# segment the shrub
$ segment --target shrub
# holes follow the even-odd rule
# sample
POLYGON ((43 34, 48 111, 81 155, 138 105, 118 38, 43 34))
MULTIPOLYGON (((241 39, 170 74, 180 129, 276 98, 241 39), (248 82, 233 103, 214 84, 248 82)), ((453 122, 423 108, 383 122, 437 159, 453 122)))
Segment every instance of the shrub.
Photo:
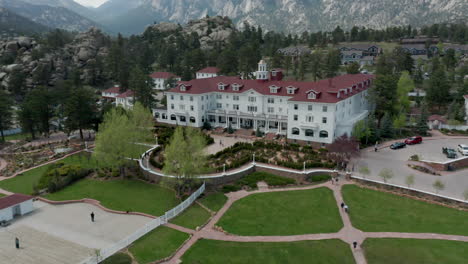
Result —
POLYGON ((420 160, 418 155, 416 153, 414 156, 413 154, 410 158, 411 161, 419 161, 420 160))
POLYGON ((257 183, 261 181, 265 181, 268 185, 275 186, 282 186, 295 183, 297 182, 293 179, 285 177, 278 176, 270 173, 264 172, 255 172, 253 173, 248 175, 239 180, 237 183, 238 184, 242 186, 247 186, 251 188, 255 188, 257 187, 257 183))
POLYGON ((222 188, 222 192, 226 193, 231 192, 239 191, 242 188, 238 185, 224 185, 222 188))
POLYGON ((78 180, 84 178, 90 174, 91 170, 81 168, 81 166, 77 165, 65 165, 62 163, 57 163, 50 166, 44 174, 40 178, 37 186, 37 190, 47 189, 51 193, 58 191, 78 180))
POLYGON ((320 174, 318 175, 309 175, 306 180, 309 182, 318 182, 327 181, 331 179, 331 176, 326 174, 320 174))

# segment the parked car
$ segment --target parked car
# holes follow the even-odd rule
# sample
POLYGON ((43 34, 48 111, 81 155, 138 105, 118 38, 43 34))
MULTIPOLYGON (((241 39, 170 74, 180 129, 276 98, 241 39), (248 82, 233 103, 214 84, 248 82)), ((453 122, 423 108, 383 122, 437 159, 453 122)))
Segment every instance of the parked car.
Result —
POLYGON ((468 156, 468 145, 460 144, 458 146, 458 150, 462 155, 467 156, 468 156))
POLYGON ((395 142, 397 143, 393 143, 390 147, 390 148, 396 150, 394 149, 398 149, 406 147, 406 143, 402 142, 395 142))
POLYGON ((448 148, 444 147, 443 146, 442 151, 447 157, 448 158, 457 158, 457 154, 455 150, 451 148, 448 148))
POLYGON ((423 140, 422 137, 418 136, 413 136, 415 137, 411 137, 405 140, 405 144, 410 145, 414 144, 418 144, 422 143, 423 140))

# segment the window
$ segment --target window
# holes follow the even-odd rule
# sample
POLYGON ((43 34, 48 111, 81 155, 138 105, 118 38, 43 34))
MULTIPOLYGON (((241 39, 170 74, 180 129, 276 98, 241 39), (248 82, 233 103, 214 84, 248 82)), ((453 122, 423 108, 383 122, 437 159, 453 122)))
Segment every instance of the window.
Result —
POLYGON ((312 105, 308 105, 308 111, 313 111, 313 106, 312 105))
POLYGON ((239 110, 239 105, 238 104, 234 104, 233 107, 234 110, 239 110))
POLYGON ((316 99, 316 94, 314 92, 310 92, 308 95, 308 99, 316 99))
POLYGON ((174 108, 174 104, 171 104, 171 108, 173 111, 174 108))
POLYGON ((239 96, 235 96, 237 95, 233 96, 233 100, 235 101, 239 101, 239 96))
POLYGON ((179 105, 179 109, 181 110, 185 110, 185 105, 179 105))
POLYGON ((180 91, 186 91, 186 86, 185 85, 181 85, 180 87, 180 91))
POLYGON ((174 95, 172 95, 170 96, 171 100, 174 100, 174 95))
POLYGON ((184 98, 181 94, 180 99, 182 102, 184 99, 184 98))
POLYGON ((232 85, 233 91, 239 91, 241 86, 242 85, 236 84, 234 84, 232 85))
POLYGON ((221 103, 217 103, 217 108, 220 109, 222 108, 222 104, 221 103))
POLYGON ((267 111, 269 112, 267 113, 274 113, 274 107, 268 107, 267 111))
POLYGON ((298 110, 298 104, 294 104, 294 110, 298 110))
POLYGON ((305 136, 309 137, 313 137, 314 135, 314 131, 310 129, 306 129, 305 132, 305 136))
POLYGON ((167 119, 167 116, 164 112, 162 115, 162 119, 167 119))
POLYGON ((309 122, 310 123, 314 121, 314 117, 312 116, 306 116, 306 122, 309 122))
POLYGON ((186 122, 186 117, 184 116, 180 116, 179 119, 181 122, 186 122))
POLYGON ((290 86, 286 88, 287 90, 287 94, 294 94, 296 89, 295 87, 291 86, 290 86))
POLYGON ((323 117, 322 119, 322 123, 326 124, 327 122, 327 117, 323 117))
POLYGON ((248 100, 250 102, 256 102, 256 97, 249 97, 248 100))
POLYGON ((172 114, 174 115, 171 115, 171 120, 175 121, 176 119, 176 115, 172 114))
POLYGON ((190 101, 193 101, 193 96, 190 96, 190 101))
POLYGON ((160 113, 158 112, 156 112, 155 115, 156 118, 159 118, 160 117, 160 113))
POLYGON ((191 112, 192 111, 194 111, 194 106, 192 104, 190 107, 191 112))
POLYGON ((196 121, 195 117, 190 117, 190 123, 195 123, 196 121))
POLYGON ((216 97, 218 99, 222 99, 222 95, 221 94, 217 94, 216 97))
POLYGON ((280 87, 273 85, 269 87, 270 89, 270 93, 274 93, 274 94, 278 93, 278 91, 280 87))
POLYGON ((248 112, 257 112, 257 107, 255 106, 248 106, 248 112))
POLYGON ((292 134, 295 135, 299 135, 300 134, 300 130, 297 128, 292 128, 292 134))
POLYGON ((328 132, 326 131, 320 131, 319 136, 321 138, 328 138, 328 132))
POLYGON ((297 121, 298 119, 298 115, 294 115, 293 117, 294 121, 297 121))
POLYGON ((278 108, 278 112, 282 112, 282 108, 280 108, 282 107, 278 108))
POLYGON ((203 106, 202 104, 201 109, 204 110, 204 105, 203 106))
POLYGON ((218 89, 221 90, 225 90, 225 85, 223 83, 219 83, 221 84, 218 84, 218 89))
POLYGON ((273 104, 274 104, 274 98, 268 98, 267 101, 268 103, 273 104))
POLYGON ((327 106, 323 106, 322 109, 323 112, 327 112, 328 111, 328 107, 327 106))

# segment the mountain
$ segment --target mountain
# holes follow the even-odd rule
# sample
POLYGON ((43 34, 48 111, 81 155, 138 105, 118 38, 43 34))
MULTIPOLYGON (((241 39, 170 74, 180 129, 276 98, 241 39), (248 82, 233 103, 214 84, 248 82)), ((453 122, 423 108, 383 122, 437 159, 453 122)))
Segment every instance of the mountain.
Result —
POLYGON ((94 12, 98 15, 96 19, 98 22, 110 20, 113 18, 123 15, 129 11, 138 7, 143 4, 143 0, 109 0, 94 10, 94 12))
MULTIPOLYGON (((33 2, 36 4, 36 0, 27 0, 28 2, 17 0, 0 0, 0 6, 6 8, 15 13, 31 20, 39 24, 52 28, 59 28, 71 31, 85 31, 92 27, 100 27, 97 23, 74 12, 64 7, 60 6, 30 4, 33 2)), ((40 2, 44 0, 38 0, 37 2, 40 2)))
POLYGON ((45 5, 53 7, 62 7, 74 12, 80 15, 89 19, 94 20, 96 19, 97 15, 92 8, 88 8, 81 5, 73 0, 20 0, 22 1, 30 4, 37 5, 45 5))
POLYGON ((414 26, 443 22, 460 21, 466 21, 466 15, 468 11, 468 1, 464 0, 330 0, 140 0, 140 6, 130 9, 131 5, 121 6, 122 0, 111 0, 105 4, 108 10, 118 10, 120 14, 125 9, 127 12, 102 22, 115 31, 129 34, 142 32, 150 23, 163 21, 181 23, 185 23, 193 19, 217 15, 230 17, 241 28, 245 20, 252 25, 259 26, 267 30, 271 30, 298 33, 305 31, 333 30, 337 26, 348 29, 355 25, 376 28, 384 28, 389 26, 410 24, 414 26))
POLYGON ((48 28, 42 25, 36 23, 5 8, 0 8, 0 33, 8 35, 23 35, 23 34, 27 35, 31 34, 44 32, 49 30, 48 28))

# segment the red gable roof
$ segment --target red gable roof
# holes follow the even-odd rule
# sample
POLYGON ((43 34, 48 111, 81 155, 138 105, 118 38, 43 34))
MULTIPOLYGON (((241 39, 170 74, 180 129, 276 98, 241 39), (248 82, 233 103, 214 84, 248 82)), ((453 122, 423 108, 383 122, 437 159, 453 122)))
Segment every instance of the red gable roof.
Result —
POLYGON ((180 77, 173 74, 169 72, 155 72, 151 74, 150 77, 154 79, 168 79, 172 77, 173 78, 180 78, 180 77))
POLYGON ((131 90, 127 90, 127 91, 117 96, 117 98, 125 98, 132 97, 134 96, 134 92, 131 90))
POLYGON ((14 194, 1 198, 0 199, 0 210, 3 209, 13 206, 14 206, 23 202, 33 199, 33 196, 26 195, 22 194, 14 194))
POLYGON ((114 87, 107 89, 102 92, 107 93, 113 93, 120 94, 120 91, 121 87, 115 86, 114 87))
POLYGON ((220 71, 221 70, 216 67, 207 67, 203 69, 202 69, 196 72, 199 73, 212 73, 212 74, 220 72, 220 71))
POLYGON ((218 77, 192 80, 187 82, 180 82, 178 86, 168 91, 170 92, 192 94, 200 94, 212 92, 229 93, 244 93, 245 91, 252 90, 264 95, 281 96, 287 96, 293 101, 299 101, 331 103, 338 102, 361 91, 366 90, 367 86, 359 87, 359 84, 368 80, 374 79, 374 75, 364 74, 349 74, 314 82, 286 81, 269 81, 247 80, 243 80, 237 77, 220 76, 218 77), (321 95, 316 99, 307 99, 307 93, 312 90, 321 95), (297 88, 294 94, 288 94, 286 88, 290 86, 297 88), (230 84, 238 83, 241 87, 238 91, 234 91, 230 84), (275 93, 271 93, 270 86, 282 87, 275 93), (219 90, 218 85, 220 82, 226 85, 224 90, 219 90), (185 92, 179 89, 181 85, 190 86, 185 92), (348 90, 346 94, 343 90, 354 87, 351 92, 348 90), (336 94, 340 92, 339 98, 336 94))

